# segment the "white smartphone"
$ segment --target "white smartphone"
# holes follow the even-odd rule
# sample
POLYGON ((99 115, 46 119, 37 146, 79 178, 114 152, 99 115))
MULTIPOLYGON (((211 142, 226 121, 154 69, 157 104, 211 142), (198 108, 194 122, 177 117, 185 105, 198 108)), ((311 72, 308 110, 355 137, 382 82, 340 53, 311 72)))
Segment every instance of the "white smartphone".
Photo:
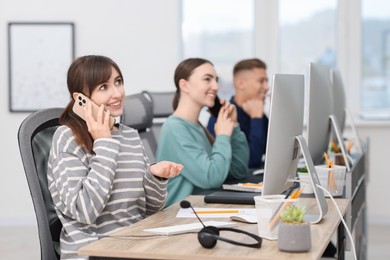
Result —
MULTIPOLYGON (((99 106, 97 105, 91 100, 86 96, 81 93, 77 93, 77 94, 73 108, 74 113, 75 113, 81 118, 85 121, 85 114, 84 107, 89 103, 91 103, 92 110, 92 114, 96 121, 98 114, 99 106)), ((110 129, 114 126, 115 122, 115 118, 111 116, 110 117, 109 121, 110 129)), ((105 117, 105 111, 103 111, 103 117, 105 117)))

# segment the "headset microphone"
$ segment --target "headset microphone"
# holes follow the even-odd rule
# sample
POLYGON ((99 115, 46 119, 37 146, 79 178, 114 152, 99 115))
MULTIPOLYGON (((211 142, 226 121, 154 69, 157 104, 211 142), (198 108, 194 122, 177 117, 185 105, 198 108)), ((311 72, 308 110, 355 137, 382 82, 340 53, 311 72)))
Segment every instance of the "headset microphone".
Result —
POLYGON ((204 228, 206 227, 202 221, 199 217, 198 215, 191 205, 189 201, 185 200, 181 201, 180 204, 181 208, 191 208, 194 213, 200 222, 203 226, 204 228))
POLYGON ((204 228, 198 233, 198 240, 201 245, 206 248, 213 248, 216 244, 218 239, 219 240, 236 245, 249 247, 256 248, 260 248, 262 243, 262 238, 258 236, 245 231, 232 228, 219 228, 212 226, 205 226, 199 217, 189 201, 184 200, 180 202, 181 208, 191 208, 194 213, 204 228), (219 235, 220 231, 229 231, 244 234, 250 236, 258 242, 250 244, 238 242, 230 239, 224 238, 219 235))

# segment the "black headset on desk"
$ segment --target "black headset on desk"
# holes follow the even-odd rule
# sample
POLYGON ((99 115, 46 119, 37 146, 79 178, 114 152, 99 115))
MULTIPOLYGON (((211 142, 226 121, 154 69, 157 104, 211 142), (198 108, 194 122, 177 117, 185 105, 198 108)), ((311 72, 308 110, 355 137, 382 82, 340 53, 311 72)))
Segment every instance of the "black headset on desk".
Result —
POLYGON ((262 243, 262 238, 254 234, 245 231, 232 228, 219 228, 212 226, 205 226, 191 205, 189 201, 184 200, 179 203, 182 208, 191 208, 194 213, 200 222, 204 227, 199 231, 198 236, 198 240, 200 244, 204 247, 209 249, 213 248, 216 244, 218 239, 219 240, 239 246, 243 246, 255 248, 260 248, 262 243), (247 235, 251 237, 257 241, 256 243, 244 243, 225 238, 220 236, 220 231, 229 231, 243 234, 247 235))

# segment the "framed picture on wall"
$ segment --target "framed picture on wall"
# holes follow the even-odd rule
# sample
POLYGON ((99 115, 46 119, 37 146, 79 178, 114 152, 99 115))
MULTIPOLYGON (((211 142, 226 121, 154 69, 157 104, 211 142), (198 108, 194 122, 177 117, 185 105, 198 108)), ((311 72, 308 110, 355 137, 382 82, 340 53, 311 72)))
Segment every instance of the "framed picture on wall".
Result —
POLYGON ((69 95, 67 90, 66 81, 67 71, 75 56, 74 24, 66 22, 51 23, 39 22, 40 23, 10 22, 8 26, 9 68, 9 110, 12 112, 30 112, 51 107, 65 107, 68 102, 69 95))

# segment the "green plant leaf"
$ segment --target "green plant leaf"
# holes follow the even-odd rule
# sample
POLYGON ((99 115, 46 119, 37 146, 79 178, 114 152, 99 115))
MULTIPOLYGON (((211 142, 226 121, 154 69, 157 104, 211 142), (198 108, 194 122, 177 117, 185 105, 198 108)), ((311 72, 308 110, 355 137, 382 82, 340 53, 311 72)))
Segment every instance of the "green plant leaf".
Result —
POLYGON ((306 166, 302 167, 297 168, 297 172, 304 173, 308 173, 308 170, 306 166))
POLYGON ((302 208, 295 205, 292 205, 285 209, 281 215, 280 218, 282 222, 291 223, 302 223, 304 222, 303 219, 305 212, 306 211, 302 208))

